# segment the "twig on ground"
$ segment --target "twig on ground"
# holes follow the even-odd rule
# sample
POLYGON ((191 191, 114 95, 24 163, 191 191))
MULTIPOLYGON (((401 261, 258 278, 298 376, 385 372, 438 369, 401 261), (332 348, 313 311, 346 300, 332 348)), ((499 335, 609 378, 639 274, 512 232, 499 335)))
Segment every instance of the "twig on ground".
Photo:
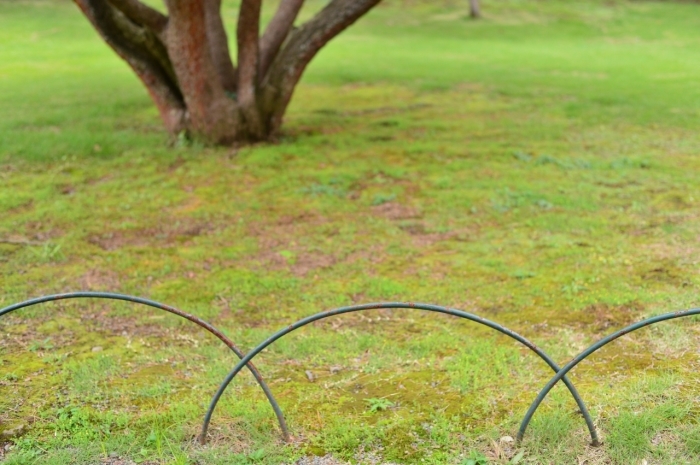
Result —
POLYGON ((42 243, 37 241, 33 241, 20 239, 6 239, 0 238, 0 244, 20 245, 31 246, 35 246, 42 245, 42 243))

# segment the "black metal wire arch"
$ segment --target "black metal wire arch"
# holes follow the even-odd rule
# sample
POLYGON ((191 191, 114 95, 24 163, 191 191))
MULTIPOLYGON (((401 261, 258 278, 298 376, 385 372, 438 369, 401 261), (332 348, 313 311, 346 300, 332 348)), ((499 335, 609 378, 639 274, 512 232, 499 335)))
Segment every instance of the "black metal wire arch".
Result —
MULTIPOLYGON (((245 365, 266 348, 280 338, 298 329, 315 321, 341 314, 369 310, 394 308, 423 310, 451 315, 466 319, 486 326, 510 337, 521 343, 534 352, 549 365, 552 370, 558 374, 560 370, 557 364, 543 351, 534 344, 522 336, 494 322, 460 310, 429 304, 393 302, 386 302, 343 307, 319 313, 305 318, 275 333, 252 350, 231 370, 218 389, 211 402, 205 417, 199 439, 201 444, 206 444, 208 428, 214 411, 222 395, 230 383, 245 365)), ((563 380, 576 402, 587 424, 593 445, 599 445, 598 436, 589 413, 583 401, 573 385, 566 377, 562 375, 563 380)))
MULTIPOLYGON (((180 310, 171 306, 140 297, 113 293, 97 292, 71 292, 44 296, 22 302, 0 309, 0 318, 10 313, 20 309, 47 302, 70 299, 85 298, 93 298, 125 301, 140 304, 162 310, 181 317, 201 327, 218 338, 240 358, 244 358, 243 352, 222 332, 207 322, 193 315, 180 310)), ((275 398, 256 367, 251 363, 246 362, 246 365, 264 392, 277 417, 281 431, 285 441, 289 441, 289 431, 283 414, 275 398)))
POLYGON ((535 412, 544 399, 558 381, 562 379, 566 379, 566 374, 583 360, 604 346, 624 335, 650 325, 664 321, 683 317, 696 315, 700 314, 700 308, 692 309, 659 315, 630 325, 598 341, 583 351, 575 357, 560 370, 554 376, 539 393, 527 411, 521 423, 516 440, 521 441, 532 418, 535 412))

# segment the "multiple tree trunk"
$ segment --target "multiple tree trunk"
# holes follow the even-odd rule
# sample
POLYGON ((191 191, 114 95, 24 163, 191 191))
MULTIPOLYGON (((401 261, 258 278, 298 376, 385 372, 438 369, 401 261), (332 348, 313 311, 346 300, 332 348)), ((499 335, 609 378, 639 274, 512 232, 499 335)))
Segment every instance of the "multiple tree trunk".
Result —
POLYGON ((173 134, 186 133, 197 139, 216 144, 228 144, 266 140, 279 134, 283 116, 294 90, 306 66, 324 45, 366 13, 382 0, 332 0, 310 20, 297 28, 293 26, 304 0, 281 0, 278 9, 262 35, 260 31, 261 0, 241 0, 237 29, 237 65, 233 61, 229 51, 228 38, 221 16, 221 0, 165 0, 168 14, 163 14, 137 0, 74 0, 101 36, 132 68, 147 88, 158 109, 168 131, 173 134))

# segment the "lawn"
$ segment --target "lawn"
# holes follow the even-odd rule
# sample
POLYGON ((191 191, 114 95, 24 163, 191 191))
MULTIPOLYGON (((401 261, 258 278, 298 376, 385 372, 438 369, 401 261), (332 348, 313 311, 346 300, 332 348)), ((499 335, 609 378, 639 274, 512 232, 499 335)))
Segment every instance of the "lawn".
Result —
MULTIPOLYGON (((692 3, 540 0, 483 0, 484 20, 469 21, 464 0, 388 0, 330 45, 312 63, 294 97, 280 142, 236 149, 203 147, 184 140, 169 140, 143 87, 69 2, 54 0, 0 1, 0 307, 39 295, 76 290, 112 291, 147 297, 198 315, 222 329, 244 351, 302 317, 339 306, 379 301, 426 302, 458 308, 501 323, 532 340, 562 365, 596 340, 639 319, 698 306, 700 234, 700 85, 700 6, 692 3)), ((125 303, 84 300, 45 304, 0 318, 0 460, 7 464, 247 464, 314 463, 309 457, 328 456, 325 463, 492 464, 700 464, 700 330, 694 317, 663 323, 620 338, 577 367, 570 376, 592 413, 604 444, 591 448, 584 423, 566 389, 558 385, 538 411, 522 445, 510 442, 526 409, 553 372, 524 347, 481 326, 452 317, 409 310, 377 310, 328 318, 289 335, 256 358, 256 363, 280 403, 294 438, 283 443, 272 411, 250 373, 242 373, 224 395, 212 421, 208 446, 194 442, 211 395, 237 360, 218 340, 175 316, 125 303)), ((227 23, 235 25, 235 1, 225 5, 227 23)), ((309 0, 307 15, 324 2, 309 0)))

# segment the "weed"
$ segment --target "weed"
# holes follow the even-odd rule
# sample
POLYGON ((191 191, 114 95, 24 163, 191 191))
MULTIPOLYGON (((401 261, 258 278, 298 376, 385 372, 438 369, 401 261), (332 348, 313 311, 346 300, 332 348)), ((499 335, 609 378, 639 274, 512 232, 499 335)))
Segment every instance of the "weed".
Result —
POLYGON ((314 196, 320 196, 343 197, 347 194, 346 188, 341 185, 341 181, 337 180, 331 180, 330 182, 323 184, 319 183, 315 183, 310 186, 302 188, 300 192, 314 196))
POLYGON ((689 453, 695 456, 700 456, 700 427, 696 424, 682 432, 682 438, 689 453))
POLYGON ((364 400, 368 405, 368 411, 371 413, 375 413, 387 410, 392 408, 396 405, 389 400, 385 398, 369 398, 364 400))
POLYGON ((29 350, 33 352, 50 350, 54 348, 54 346, 51 342, 51 338, 47 338, 42 341, 36 341, 31 343, 29 347, 29 350))
POLYGON ((392 201, 396 199, 396 194, 376 194, 373 198, 371 203, 374 207, 375 206, 381 205, 392 201))
POLYGON ((488 465, 488 461, 486 457, 483 453, 476 451, 472 451, 469 457, 463 461, 461 465, 488 465))
POLYGON ((38 259, 43 262, 50 262, 58 260, 63 257, 61 250, 61 244, 54 244, 50 242, 46 242, 38 247, 32 247, 29 249, 34 255, 38 259))
POLYGON ((529 154, 521 151, 517 151, 513 152, 513 157, 520 161, 525 162, 529 162, 531 161, 533 157, 529 154))
POLYGON ((517 278, 518 279, 527 279, 532 278, 536 276, 536 274, 532 272, 523 270, 517 270, 513 273, 513 277, 517 278))
POLYGON ((570 166, 569 164, 562 161, 554 157, 545 154, 537 157, 534 163, 537 165, 546 165, 550 164, 556 166, 560 168, 569 168, 570 166))

